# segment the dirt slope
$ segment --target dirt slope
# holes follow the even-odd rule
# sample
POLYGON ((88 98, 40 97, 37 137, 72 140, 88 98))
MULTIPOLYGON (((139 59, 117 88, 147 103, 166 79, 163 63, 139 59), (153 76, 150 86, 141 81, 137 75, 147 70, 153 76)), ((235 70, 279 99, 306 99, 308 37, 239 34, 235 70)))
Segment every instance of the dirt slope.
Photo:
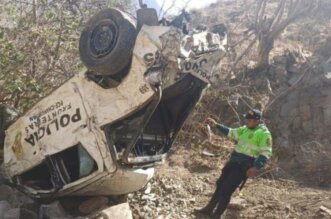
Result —
MULTIPOLYGON (((186 218, 208 218, 201 215, 193 215, 194 208, 203 206, 210 198, 214 190, 216 181, 219 176, 222 167, 226 161, 230 150, 218 149, 222 154, 218 157, 207 157, 200 154, 196 151, 177 147, 165 165, 159 167, 155 178, 148 187, 134 194, 129 195, 130 202, 134 213, 134 218, 169 218, 179 219, 186 218), (141 201, 137 201, 140 196, 141 201)), ((331 218, 331 216, 320 210, 321 205, 331 209, 331 191, 326 191, 320 188, 310 188, 302 186, 299 182, 281 178, 273 179, 273 175, 270 171, 253 180, 248 180, 242 192, 236 191, 234 195, 229 208, 223 218, 227 219, 242 218, 259 218, 263 219, 268 218, 294 218, 319 218, 331 218)), ((278 171, 271 171, 274 173, 278 171)))

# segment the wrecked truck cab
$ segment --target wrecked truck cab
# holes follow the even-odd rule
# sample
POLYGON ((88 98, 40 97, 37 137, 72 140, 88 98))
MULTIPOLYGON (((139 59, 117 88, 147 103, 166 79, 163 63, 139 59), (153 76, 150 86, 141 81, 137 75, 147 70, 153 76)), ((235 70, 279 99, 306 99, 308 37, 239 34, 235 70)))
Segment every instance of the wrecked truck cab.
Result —
POLYGON ((127 49, 121 41, 121 46, 117 45, 120 35, 115 33, 113 24, 126 19, 123 12, 114 9, 109 10, 116 15, 109 16, 109 11, 94 16, 83 34, 91 34, 82 37, 80 48, 85 43, 87 47, 97 46, 99 50, 84 49, 79 52, 95 51, 88 54, 82 60, 91 70, 77 74, 39 102, 10 126, 6 131, 4 151, 4 167, 7 178, 22 191, 35 198, 54 198, 62 196, 95 195, 121 195, 139 190, 153 177, 154 166, 162 162, 187 118, 201 97, 203 91, 212 79, 214 70, 224 54, 224 48, 217 34, 206 32, 188 35, 184 35, 181 30, 170 26, 151 26, 143 25, 136 36, 124 39, 128 47, 127 49), (116 69, 103 64, 120 52, 119 47, 128 56, 124 64, 116 64, 116 69), (96 79, 112 81, 110 83, 101 83, 96 79), (134 38, 134 45, 127 43, 134 38), (103 63, 102 69, 97 63, 103 63), (117 16, 115 22, 112 16, 117 16), (95 44, 91 43, 92 36, 95 44))

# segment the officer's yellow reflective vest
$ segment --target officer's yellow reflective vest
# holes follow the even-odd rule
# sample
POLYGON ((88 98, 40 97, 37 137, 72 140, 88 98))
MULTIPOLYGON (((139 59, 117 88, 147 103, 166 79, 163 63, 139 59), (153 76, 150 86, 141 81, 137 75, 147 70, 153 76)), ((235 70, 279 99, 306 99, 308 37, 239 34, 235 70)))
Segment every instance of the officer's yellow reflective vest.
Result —
POLYGON ((237 142, 235 149, 236 152, 240 153, 256 158, 261 155, 265 156, 268 160, 272 154, 272 137, 270 132, 264 124, 260 124, 254 129, 250 129, 245 126, 240 127, 235 129, 230 128, 228 135, 229 138, 237 142))

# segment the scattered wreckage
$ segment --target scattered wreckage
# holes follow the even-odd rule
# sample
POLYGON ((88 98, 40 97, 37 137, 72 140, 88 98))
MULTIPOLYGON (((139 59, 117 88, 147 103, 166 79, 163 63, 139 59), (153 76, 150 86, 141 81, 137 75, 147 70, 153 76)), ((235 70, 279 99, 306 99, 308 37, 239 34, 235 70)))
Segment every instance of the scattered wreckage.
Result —
POLYGON ((40 101, 10 126, 6 131, 4 151, 4 166, 6 177, 22 191, 33 198, 55 198, 63 196, 100 195, 118 195, 133 192, 142 188, 153 176, 154 166, 162 161, 171 147, 184 122, 201 97, 202 93, 212 79, 214 70, 225 52, 224 43, 219 33, 203 31, 185 34, 182 27, 160 26, 154 9, 143 7, 137 11, 137 22, 127 14, 116 9, 104 9, 90 19, 81 35, 79 48, 81 59, 89 70, 76 75, 40 101))

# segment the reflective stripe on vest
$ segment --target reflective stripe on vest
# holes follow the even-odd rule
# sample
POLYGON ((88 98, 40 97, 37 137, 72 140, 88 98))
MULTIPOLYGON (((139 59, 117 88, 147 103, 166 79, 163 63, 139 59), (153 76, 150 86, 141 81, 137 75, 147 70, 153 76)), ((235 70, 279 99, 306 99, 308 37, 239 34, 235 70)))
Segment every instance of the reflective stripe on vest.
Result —
POLYGON ((239 141, 237 145, 235 150, 236 152, 244 154, 255 158, 259 156, 260 155, 262 155, 268 158, 270 158, 271 154, 272 154, 272 150, 270 146, 260 147, 247 143, 243 141, 239 141))
POLYGON ((249 129, 245 126, 234 129, 230 129, 228 136, 230 139, 235 140, 238 142, 235 149, 236 152, 240 153, 256 158, 260 155, 262 155, 268 158, 272 155, 272 138, 269 131, 264 126, 260 125, 254 130, 249 129))

